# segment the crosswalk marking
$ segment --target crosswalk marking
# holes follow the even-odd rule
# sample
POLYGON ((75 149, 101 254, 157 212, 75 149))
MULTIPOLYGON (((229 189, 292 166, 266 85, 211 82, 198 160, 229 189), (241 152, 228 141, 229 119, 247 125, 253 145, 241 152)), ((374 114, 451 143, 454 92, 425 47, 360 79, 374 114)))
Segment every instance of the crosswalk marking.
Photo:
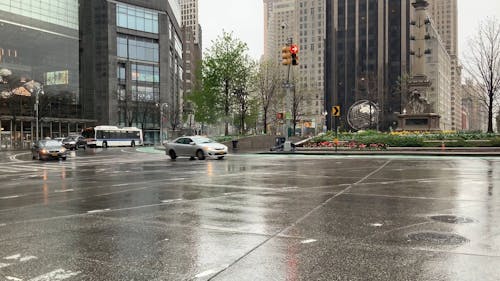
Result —
MULTIPOLYGON (((117 164, 116 159, 112 158, 104 158, 101 157, 97 158, 70 158, 66 161, 49 162, 27 161, 21 161, 19 160, 0 164, 0 177, 15 174, 31 172, 52 171, 58 171, 64 168, 71 170, 76 168, 97 165, 102 165, 117 164)), ((120 164, 134 163, 139 162, 144 162, 143 158, 132 155, 126 155, 125 157, 120 159, 120 164)), ((163 158, 162 154, 158 159, 163 158)), ((148 158, 148 160, 153 160, 155 159, 148 158)))
POLYGON ((53 271, 39 276, 31 279, 28 281, 57 281, 64 280, 77 275, 81 273, 79 272, 75 272, 67 270, 62 269, 58 269, 53 271))

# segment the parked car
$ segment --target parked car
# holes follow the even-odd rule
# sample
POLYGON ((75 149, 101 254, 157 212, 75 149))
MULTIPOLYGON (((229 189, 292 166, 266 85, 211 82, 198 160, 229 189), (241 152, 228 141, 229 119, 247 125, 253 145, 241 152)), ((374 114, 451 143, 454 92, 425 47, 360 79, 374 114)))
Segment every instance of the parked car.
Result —
POLYGON ((62 141, 66 138, 64 137, 56 137, 58 138, 54 138, 52 139, 58 141, 62 146, 62 141))
POLYGON ((223 159, 225 155, 227 155, 228 150, 227 146, 216 142, 208 138, 199 136, 183 136, 185 137, 180 137, 170 142, 165 143, 165 149, 166 155, 170 156, 171 159, 175 159, 179 156, 186 156, 192 158, 190 159, 198 158, 199 160, 203 160, 207 157, 212 158, 223 159))
POLYGON ((69 136, 62 141, 63 146, 67 149, 72 150, 76 150, 79 148, 81 148, 86 149, 86 145, 87 145, 86 139, 82 136, 69 136))
POLYGON ((31 149, 32 155, 32 160, 39 159, 37 160, 59 159, 66 160, 67 156, 67 149, 62 146, 58 141, 54 140, 40 140, 34 144, 31 149))

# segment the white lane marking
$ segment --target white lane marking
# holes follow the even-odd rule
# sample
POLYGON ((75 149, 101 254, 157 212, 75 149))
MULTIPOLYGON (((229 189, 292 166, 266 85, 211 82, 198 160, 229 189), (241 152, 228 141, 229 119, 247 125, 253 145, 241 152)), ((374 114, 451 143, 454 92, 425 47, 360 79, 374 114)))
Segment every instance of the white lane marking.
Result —
POLYGON ((25 262, 30 260, 37 259, 37 257, 35 256, 26 256, 19 259, 20 262, 25 262))
POLYGON ((215 269, 209 269, 211 270, 207 270, 196 275, 195 274, 195 278, 201 278, 215 273, 218 271, 215 269))
POLYGON ((105 209, 95 210, 87 211, 88 214, 99 213, 106 212, 112 210, 109 208, 105 209))
POLYGON ((167 238, 162 241, 169 241, 169 239, 167 238))
POLYGON ((5 277, 7 280, 16 281, 23 281, 23 279, 18 278, 9 276, 5 276, 5 277))
POLYGON ((0 263, 0 269, 10 266, 12 264, 4 263, 0 263))
POLYGON ((169 199, 167 200, 163 200, 160 202, 165 203, 169 203, 181 201, 184 199, 169 199))
POLYGON ((72 192, 75 190, 73 189, 68 189, 64 190, 59 190, 53 191, 56 193, 61 193, 72 192))
POLYGON ((308 239, 306 240, 302 240, 301 243, 303 244, 307 244, 312 243, 318 241, 314 239, 308 239))
POLYGON ((0 227, 3 227, 7 225, 4 223, 0 223, 0 227))
POLYGON ((66 279, 77 275, 81 273, 79 272, 75 272, 67 270, 62 269, 58 269, 53 271, 36 277, 29 280, 30 281, 58 281, 66 279))
POLYGON ((131 185, 129 183, 126 183, 122 184, 118 184, 112 185, 112 187, 116 187, 125 186, 131 185))
POLYGON ((384 224, 380 223, 371 223, 370 226, 376 227, 380 227, 384 224))
POLYGON ((14 195, 10 196, 0 197, 0 200, 11 199, 18 198, 21 196, 19 195, 14 195))
POLYGON ((5 260, 16 260, 20 258, 21 258, 21 254, 14 254, 16 255, 7 256, 9 257, 4 257, 5 260))

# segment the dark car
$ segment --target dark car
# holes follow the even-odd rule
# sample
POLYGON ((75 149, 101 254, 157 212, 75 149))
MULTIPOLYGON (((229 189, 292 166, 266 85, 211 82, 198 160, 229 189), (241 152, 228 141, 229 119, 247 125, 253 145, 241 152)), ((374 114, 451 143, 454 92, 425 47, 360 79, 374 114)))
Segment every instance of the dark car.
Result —
POLYGON ((40 140, 33 145, 31 149, 32 155, 32 160, 39 159, 37 160, 59 159, 66 160, 67 156, 67 149, 62 146, 58 141, 54 140, 40 140))
POLYGON ((84 137, 82 136, 69 136, 62 141, 62 145, 67 149, 71 150, 75 150, 79 148, 81 148, 85 149, 87 144, 87 143, 84 137))

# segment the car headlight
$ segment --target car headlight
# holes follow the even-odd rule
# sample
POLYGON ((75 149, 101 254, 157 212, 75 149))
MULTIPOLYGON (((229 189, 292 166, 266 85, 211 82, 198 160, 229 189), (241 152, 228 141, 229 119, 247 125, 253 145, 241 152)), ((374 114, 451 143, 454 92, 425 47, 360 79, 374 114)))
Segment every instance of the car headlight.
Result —
POLYGON ((66 150, 67 149, 63 148, 59 151, 62 153, 66 152, 66 150))
POLYGON ((48 150, 46 149, 42 149, 40 152, 43 154, 47 154, 48 152, 48 150))

